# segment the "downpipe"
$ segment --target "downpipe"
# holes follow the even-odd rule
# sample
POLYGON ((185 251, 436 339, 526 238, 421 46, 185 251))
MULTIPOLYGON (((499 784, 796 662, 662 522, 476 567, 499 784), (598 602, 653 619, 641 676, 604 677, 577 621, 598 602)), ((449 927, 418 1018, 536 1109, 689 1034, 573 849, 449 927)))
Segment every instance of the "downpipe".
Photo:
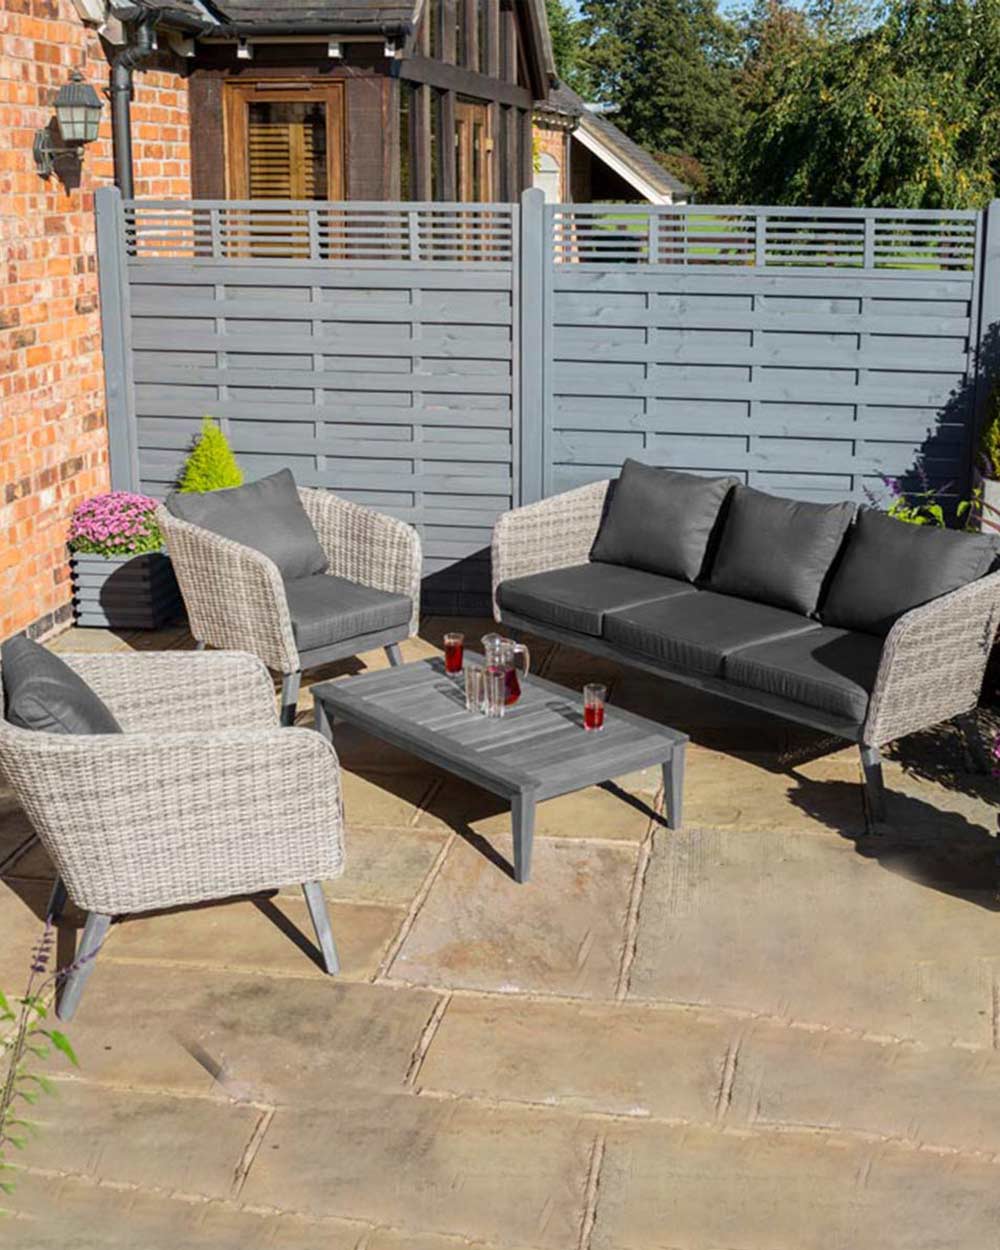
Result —
POLYGON ((150 58, 157 48, 152 22, 142 22, 130 28, 128 42, 112 59, 110 82, 110 95, 113 149, 114 180, 124 199, 134 198, 134 179, 131 132, 131 104, 133 93, 133 72, 150 58))

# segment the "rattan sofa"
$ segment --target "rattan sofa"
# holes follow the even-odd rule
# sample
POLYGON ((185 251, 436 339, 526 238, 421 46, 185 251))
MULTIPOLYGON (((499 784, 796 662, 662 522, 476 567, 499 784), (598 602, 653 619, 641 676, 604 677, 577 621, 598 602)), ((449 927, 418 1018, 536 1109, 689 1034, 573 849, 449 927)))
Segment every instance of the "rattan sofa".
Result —
POLYGON ((280 727, 271 679, 262 663, 251 655, 220 652, 154 652, 63 656, 113 714, 123 732, 92 734, 44 732, 15 727, 0 707, 0 766, 58 872, 49 912, 57 919, 67 898, 88 915, 73 971, 63 986, 56 1010, 62 1019, 72 1016, 113 917, 243 895, 286 885, 302 885, 328 973, 338 971, 337 955, 320 882, 340 875, 343 868, 343 812, 339 765, 333 747, 312 730, 280 727))
POLYGON ((320 645, 299 644, 304 625, 294 593, 315 578, 287 586, 273 560, 258 550, 176 517, 163 504, 155 512, 180 586, 196 645, 251 652, 282 678, 281 723, 293 724, 302 670, 382 647, 393 665, 400 663, 399 642, 415 634, 418 628, 422 563, 421 543, 415 528, 390 516, 343 499, 328 491, 299 487, 298 494, 329 564, 325 574, 358 586, 408 599, 402 620, 388 627, 352 632, 320 645))
MULTIPOLYGON (((515 630, 529 632, 634 666, 859 744, 870 820, 884 819, 884 796, 880 748, 894 740, 970 711, 978 702, 987 661, 1000 619, 1000 573, 994 571, 899 616, 884 638, 864 638, 858 646, 869 657, 867 677, 853 670, 855 712, 849 715, 732 679, 733 659, 741 650, 720 648, 715 671, 702 671, 608 639, 608 633, 622 635, 607 623, 616 617, 634 625, 638 610, 615 606, 616 589, 604 593, 610 577, 624 577, 622 569, 593 562, 592 555, 614 485, 604 479, 508 512, 496 522, 492 543, 493 606, 496 620, 515 630), (582 610, 600 602, 604 620, 597 632, 573 627, 567 612, 566 584, 580 578, 577 597, 582 610)), ((712 591, 702 582, 687 586, 674 617, 712 591)), ((819 620, 803 618, 800 638, 823 632, 819 620)), ((738 614, 740 601, 730 598, 720 609, 738 614)), ((772 645, 772 655, 784 644, 792 657, 796 638, 772 645)), ((652 599, 656 588, 646 585, 643 593, 652 599)), ((831 673, 831 680, 841 681, 843 675, 831 673)))

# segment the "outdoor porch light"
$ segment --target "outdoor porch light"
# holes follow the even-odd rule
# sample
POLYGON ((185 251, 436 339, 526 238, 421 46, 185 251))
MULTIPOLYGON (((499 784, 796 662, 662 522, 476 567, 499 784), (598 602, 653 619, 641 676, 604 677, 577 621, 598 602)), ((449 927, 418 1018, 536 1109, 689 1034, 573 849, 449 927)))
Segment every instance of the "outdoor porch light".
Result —
POLYGON ((47 177, 52 173, 55 157, 63 155, 73 155, 77 161, 82 160, 82 146, 97 139, 103 103, 97 93, 78 70, 73 70, 70 81, 58 90, 54 103, 55 114, 61 138, 66 146, 56 146, 51 126, 36 132, 33 147, 35 162, 41 176, 47 177))

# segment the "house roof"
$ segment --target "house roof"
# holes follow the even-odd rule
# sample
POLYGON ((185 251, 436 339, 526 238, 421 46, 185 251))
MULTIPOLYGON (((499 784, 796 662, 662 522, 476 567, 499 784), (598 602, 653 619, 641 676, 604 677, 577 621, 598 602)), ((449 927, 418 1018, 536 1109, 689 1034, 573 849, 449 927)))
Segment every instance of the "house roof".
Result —
POLYGON ((583 98, 565 84, 561 84, 546 99, 536 105, 535 113, 542 117, 548 114, 576 119, 575 137, 613 168, 641 194, 655 202, 671 201, 690 193, 690 188, 668 170, 646 149, 632 139, 603 115, 589 110, 583 98))

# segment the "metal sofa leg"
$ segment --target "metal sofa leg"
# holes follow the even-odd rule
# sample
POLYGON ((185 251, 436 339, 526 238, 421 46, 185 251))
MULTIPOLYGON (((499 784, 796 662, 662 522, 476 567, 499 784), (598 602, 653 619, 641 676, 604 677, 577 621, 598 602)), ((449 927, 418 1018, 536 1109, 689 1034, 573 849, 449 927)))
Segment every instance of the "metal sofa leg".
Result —
POLYGON ((395 643, 386 645, 384 649, 390 665, 395 667, 401 665, 403 662, 400 650, 398 644, 395 643))
POLYGON ((46 916, 51 923, 55 924, 61 916, 67 900, 67 893, 61 878, 57 875, 54 882, 47 907, 46 916))
POLYGON ((301 678, 301 669, 294 672, 283 674, 282 681, 280 722, 284 726, 290 726, 294 724, 301 678))
POLYGON ((75 1013, 87 981, 92 971, 96 956, 105 939, 113 917, 92 911, 88 916, 72 968, 64 983, 57 1004, 56 1013, 60 1020, 70 1020, 75 1013))
POLYGON ((340 971, 340 964, 329 918, 328 910, 321 883, 317 882, 303 883, 303 891, 322 954, 325 969, 328 974, 335 975, 340 971))
POLYGON ((202 651, 206 649, 206 642, 203 640, 195 640, 195 650, 202 651))
POLYGON ((885 819, 885 796, 881 757, 878 747, 862 743, 860 747, 861 760, 865 781, 865 794, 869 823, 882 823, 885 819))

